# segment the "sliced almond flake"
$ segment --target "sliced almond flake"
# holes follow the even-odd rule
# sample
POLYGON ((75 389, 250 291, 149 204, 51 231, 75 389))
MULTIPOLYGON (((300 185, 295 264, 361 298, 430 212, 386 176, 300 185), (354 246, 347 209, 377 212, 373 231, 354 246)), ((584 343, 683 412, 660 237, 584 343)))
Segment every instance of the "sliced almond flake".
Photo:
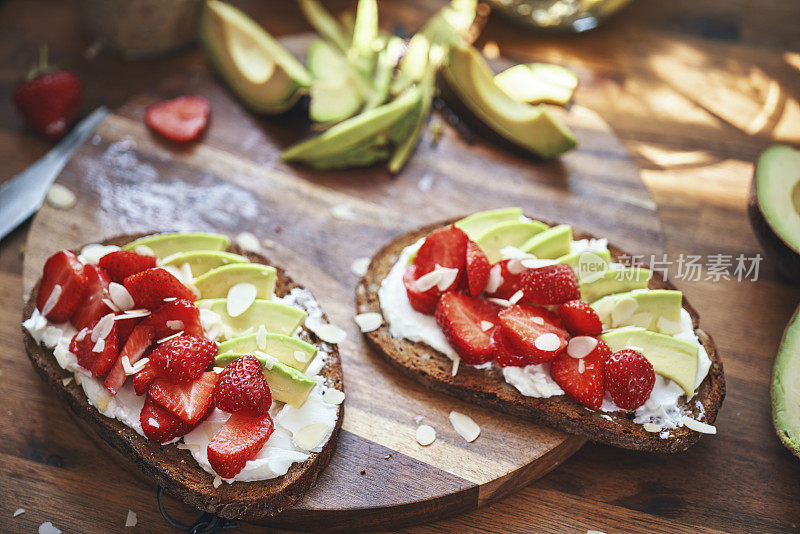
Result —
POLYGON ((459 269, 453 268, 449 268, 443 267, 437 264, 434 269, 441 272, 441 276, 437 284, 437 288, 441 291, 447 290, 455 281, 459 273, 459 269))
POLYGON ((690 429, 701 433, 708 434, 716 434, 717 430, 715 426, 704 423, 690 417, 683 415, 682 420, 683 424, 690 429))
POLYGON ((55 208, 64 209, 70 209, 76 204, 77 200, 76 195, 68 188, 55 182, 49 189, 46 196, 48 203, 55 208))
POLYGON ((683 330, 681 323, 676 321, 672 321, 663 317, 659 317, 657 323, 657 327, 660 332, 669 335, 673 335, 678 333, 683 330))
POLYGON ((585 365, 585 360, 583 359, 579 359, 578 362, 578 372, 579 374, 583 374, 584 373, 586 368, 585 365))
POLYGON ((310 330, 316 334, 319 338, 328 343, 335 344, 341 343, 346 337, 346 332, 340 328, 332 324, 322 323, 317 319, 313 319, 310 315, 305 322, 305 326, 310 330))
POLYGON ((101 318, 92 330, 91 340, 96 342, 101 339, 105 339, 110 333, 113 328, 115 314, 109 313, 101 318))
POLYGON ((151 417, 151 418, 148 419, 148 424, 156 428, 160 428, 160 426, 157 420, 156 419, 151 417))
POLYGON ((529 253, 524 252, 520 249, 516 247, 512 246, 505 246, 499 251, 502 258, 511 260, 514 259, 534 258, 537 257, 529 253))
POLYGON ((433 443, 436 438, 436 434, 435 429, 428 425, 420 425, 416 430, 416 439, 419 444, 423 446, 427 446, 433 443))
POLYGON ((545 320, 541 317, 537 316, 532 318, 532 321, 536 324, 540 325, 544 325, 545 324, 545 320))
POLYGON ((132 369, 132 367, 130 363, 129 358, 127 355, 123 355, 120 359, 120 361, 122 365, 126 375, 129 375, 133 374, 132 369))
POLYGON ((62 385, 66 387, 73 380, 73 376, 69 376, 62 379, 62 385))
POLYGON ((511 302, 508 301, 508 300, 497 298, 490 297, 486 299, 486 300, 493 303, 503 307, 508 307, 512 306, 511 302))
POLYGON ((261 249, 261 245, 259 240, 253 233, 244 231, 238 234, 235 238, 235 243, 241 248, 246 251, 255 252, 259 252, 261 249))
POLYGON ((212 484, 214 488, 218 488, 222 483, 222 479, 221 476, 217 475, 216 475, 213 480, 212 484))
POLYGON ((57 304, 59 300, 63 290, 61 284, 55 284, 50 294, 43 307, 40 311, 41 315, 45 316, 49 314, 54 308, 57 304))
POLYGON ((261 358, 264 366, 267 370, 271 370, 276 362, 280 361, 273 356, 261 351, 253 351, 253 354, 261 358))
POLYGON ((277 246, 276 242, 269 239, 265 239, 261 242, 263 246, 263 247, 269 249, 273 249, 277 246))
POLYGON ((490 330, 494 327, 493 323, 489 321, 482 320, 480 324, 481 330, 485 332, 489 331, 490 330))
POLYGON ((188 282, 194 279, 194 276, 192 272, 191 267, 188 263, 183 263, 180 268, 183 278, 183 280, 188 282))
POLYGON ((171 335, 163 338, 156 341, 157 344, 161 344, 181 336, 184 332, 183 331, 179 331, 174 334, 171 335))
POLYGON ((612 322, 612 326, 621 326, 633 315, 638 307, 638 302, 631 297, 622 297, 617 300, 614 305, 611 312, 612 322))
POLYGON ((170 330, 177 331, 183 330, 185 326, 183 321, 181 320, 168 320, 165 324, 170 330))
POLYGON ((473 442, 480 435, 480 428, 474 420, 467 415, 454 411, 450 411, 449 418, 451 423, 456 432, 464 438, 468 442, 473 442))
POLYGON ((172 302, 177 300, 177 297, 167 297, 162 299, 162 301, 165 303, 172 302))
POLYGON ((258 327, 256 334, 256 344, 258 348, 262 351, 266 349, 267 340, 267 336, 268 332, 263 324, 258 327))
POLYGON ((144 358, 139 360, 131 366, 130 373, 126 371, 126 375, 132 375, 137 373, 144 369, 144 368, 150 359, 148 358, 144 358))
POLYGON ((52 522, 47 521, 41 524, 38 529, 38 534, 62 534, 62 531, 53 525, 52 522))
POLYGON ((128 511, 125 524, 126 527, 132 527, 136 526, 138 521, 137 514, 131 510, 128 510, 128 511))
POLYGON ((165 265, 160 268, 166 271, 180 281, 181 283, 185 284, 190 280, 184 280, 184 275, 183 271, 179 268, 173 265, 165 265))
POLYGON ((383 316, 377 312, 365 312, 367 313, 362 313, 355 316, 355 321, 359 327, 362 333, 372 332, 380 327, 383 323, 383 316))
POLYGON ((434 269, 434 270, 420 277, 412 283, 415 290, 421 292, 425 292, 436 286, 440 281, 442 277, 441 271, 434 269))
POLYGON ((145 317, 150 315, 152 313, 146 309, 134 309, 132 310, 128 310, 119 315, 114 316, 114 320, 119 320, 139 318, 145 317))
POLYGON ((293 354, 294 359, 298 361, 299 362, 305 362, 307 359, 307 354, 303 351, 297 350, 299 351, 294 351, 293 354))
POLYGON ((327 388, 322 396, 322 401, 328 404, 339 405, 344 401, 345 397, 345 393, 337 389, 333 388, 327 388))
POLYGON ((589 336, 577 336, 570 339, 567 346, 567 352, 570 357, 582 359, 589 355, 598 345, 598 341, 596 338, 589 336))
POLYGON ((650 422, 647 422, 643 424, 643 426, 644 430, 651 433, 656 433, 661 431, 662 427, 654 423, 650 422))
POLYGON ((350 205, 346 204, 336 204, 331 209, 331 214, 335 219, 344 220, 356 220, 357 216, 353 209, 350 205))
POLYGON ((244 282, 233 285, 229 290, 227 294, 226 305, 226 311, 230 317, 238 317, 248 310, 255 300, 257 295, 258 289, 254 284, 244 282))
POLYGON ((213 371, 218 374, 224 371, 224 367, 215 367, 217 366, 213 367, 213 371))
POLYGON ((495 292, 501 286, 503 282, 502 271, 502 267, 498 264, 492 267, 489 272, 489 279, 485 288, 485 292, 490 294, 495 292))
POLYGON ((294 444, 304 450, 309 451, 319 446, 327 435, 329 430, 328 424, 320 422, 318 423, 313 423, 306 426, 294 433, 294 444))
POLYGON ((526 258, 519 261, 524 269, 536 269, 549 266, 559 263, 555 260, 551 259, 526 258))
POLYGON ((453 361, 452 372, 452 376, 456 376, 457 373, 459 368, 460 363, 460 359, 459 357, 455 357, 453 361))
POLYGON ((514 304, 518 303, 522 298, 524 296, 524 292, 521 290, 519 290, 515 293, 508 299, 509 303, 514 304))
POLYGON ((101 301, 102 302, 112 310, 113 312, 117 312, 121 311, 117 305, 109 298, 102 298, 101 301))
POLYGON ((534 346, 538 349, 544 351, 554 351, 560 346, 561 340, 555 333, 549 332, 544 334, 539 335, 534 341, 534 346))
POLYGON ((352 262, 351 266, 351 270, 356 276, 363 277, 366 273, 369 267, 370 262, 371 262, 370 258, 363 257, 357 259, 352 262))
POLYGON ((506 268, 510 274, 519 274, 526 270, 522 263, 522 260, 518 258, 513 258, 515 259, 510 259, 506 265, 506 268))
POLYGON ((26 510, 23 508, 19 508, 15 510, 13 514, 13 517, 17 517, 22 514, 25 513, 26 510))
POLYGON ((121 284, 115 282, 109 283, 109 293, 112 300, 117 307, 122 310, 130 310, 134 308, 135 304, 134 300, 126 288, 121 284))
POLYGON ((138 245, 133 249, 136 254, 148 256, 156 256, 155 252, 149 247, 145 245, 138 245))
POLYGON ((101 338, 102 339, 97 339, 93 348, 92 351, 96 353, 102 353, 105 347, 105 339, 101 338))

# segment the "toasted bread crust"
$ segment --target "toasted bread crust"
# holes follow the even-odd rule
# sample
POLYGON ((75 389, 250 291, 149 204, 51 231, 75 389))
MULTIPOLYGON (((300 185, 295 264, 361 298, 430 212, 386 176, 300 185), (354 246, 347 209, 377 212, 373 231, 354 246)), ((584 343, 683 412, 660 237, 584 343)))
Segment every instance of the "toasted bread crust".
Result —
MULTIPOLYGON (((432 389, 446 393, 465 401, 488 407, 573 434, 584 436, 591 440, 633 450, 669 453, 685 450, 698 440, 701 434, 684 426, 670 431, 670 438, 661 439, 658 433, 649 433, 622 413, 592 412, 566 397, 537 398, 524 396, 504 380, 502 373, 495 368, 487 370, 461 365, 456 376, 452 376, 452 361, 445 355, 423 343, 392 337, 387 324, 364 335, 368 343, 398 369, 432 389)), ((373 257, 367 272, 356 287, 356 302, 357 313, 381 312, 378 289, 404 248, 438 228, 452 223, 456 219, 426 226, 397 238, 380 249, 373 257)), ((725 382, 722 363, 712 338, 699 328, 699 316, 684 296, 683 305, 691 315, 694 328, 712 363, 708 374, 693 399, 681 406, 697 418, 701 412, 695 401, 701 402, 705 415, 704 421, 713 424, 725 395, 725 382)), ((676 289, 655 271, 649 285, 654 289, 676 289)), ((609 244, 612 257, 619 258, 624 252, 609 244)), ((576 239, 593 238, 590 234, 576 232, 576 239)))
MULTIPOLYGON (((224 483, 218 488, 213 487, 214 476, 204 471, 187 450, 178 449, 176 444, 162 445, 148 440, 121 422, 103 415, 89 403, 81 387, 72 380, 65 386, 62 380, 73 375, 59 366, 51 350, 38 345, 23 326, 24 343, 29 359, 41 377, 69 407, 84 427, 89 426, 107 444, 132 462, 145 474, 170 494, 199 509, 214 513, 226 518, 252 520, 274 515, 294 505, 316 480, 319 473, 325 468, 334 452, 343 418, 344 407, 340 404, 334 431, 320 452, 311 454, 305 462, 293 464, 286 475, 274 479, 230 484, 224 483)), ((334 345, 325 350, 329 355, 321 374, 332 387, 343 390, 343 379, 340 355, 334 345)), ((300 287, 282 269, 277 268, 276 294, 283 296, 293 288, 300 287)), ((138 234, 108 238, 103 244, 122 245, 147 234, 138 234)), ((228 250, 245 256, 252 261, 269 264, 268 259, 258 254, 243 251, 232 245, 228 250)), ((29 318, 35 307, 36 285, 24 308, 23 319, 29 318)), ((311 343, 319 345, 320 341, 311 331, 304 330, 302 337, 311 343)))

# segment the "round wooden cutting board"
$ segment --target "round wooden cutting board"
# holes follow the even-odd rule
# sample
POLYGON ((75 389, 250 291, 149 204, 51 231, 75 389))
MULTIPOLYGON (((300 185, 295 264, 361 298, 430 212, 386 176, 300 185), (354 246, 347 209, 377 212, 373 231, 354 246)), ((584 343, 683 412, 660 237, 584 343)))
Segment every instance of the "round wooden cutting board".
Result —
MULTIPOLYGON (((348 337, 340 346, 345 376, 345 418, 337 452, 315 487, 295 507, 267 523, 295 529, 342 529, 396 527, 464 512, 521 487, 550 471, 581 447, 584 440, 434 393, 406 378, 366 347, 354 320, 353 291, 359 277, 350 270, 354 259, 370 256, 393 237, 430 222, 503 206, 521 206, 525 213, 574 224, 575 228, 604 236, 634 254, 650 254, 662 250, 656 209, 625 150, 596 112, 574 105, 565 117, 579 139, 579 148, 558 161, 544 162, 518 157, 482 140, 469 145, 448 125, 435 148, 427 134, 403 174, 391 178, 383 167, 322 173, 280 163, 279 152, 307 133, 303 106, 283 116, 259 118, 249 114, 207 70, 178 74, 153 91, 134 98, 105 121, 65 168, 57 181, 77 193, 78 204, 67 211, 44 205, 30 227, 23 270, 25 294, 34 285, 45 259, 56 250, 118 234, 152 230, 194 230, 220 232, 233 236, 248 230, 267 243, 264 253, 314 293, 334 323, 346 329, 348 337), (202 141, 180 149, 154 138, 141 121, 146 105, 181 94, 202 94, 212 102, 212 121, 202 141), (452 409, 469 415, 481 426, 481 437, 468 444, 452 429, 447 416, 452 409), (432 445, 423 448, 414 439, 419 421, 435 427, 438 438, 432 445)), ((297 52, 304 50, 308 37, 285 40, 297 52)), ((123 480, 116 482, 115 491, 126 492, 123 480)))

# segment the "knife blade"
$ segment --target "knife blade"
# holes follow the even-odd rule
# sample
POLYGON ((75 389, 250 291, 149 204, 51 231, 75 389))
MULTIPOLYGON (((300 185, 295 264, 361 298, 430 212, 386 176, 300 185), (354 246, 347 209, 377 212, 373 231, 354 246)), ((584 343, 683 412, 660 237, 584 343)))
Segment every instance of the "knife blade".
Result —
POLYGON ((0 241, 29 217, 38 210, 44 200, 48 190, 58 175, 74 153, 110 113, 106 107, 99 107, 76 125, 70 133, 66 136, 41 159, 13 178, 0 186, 0 241))

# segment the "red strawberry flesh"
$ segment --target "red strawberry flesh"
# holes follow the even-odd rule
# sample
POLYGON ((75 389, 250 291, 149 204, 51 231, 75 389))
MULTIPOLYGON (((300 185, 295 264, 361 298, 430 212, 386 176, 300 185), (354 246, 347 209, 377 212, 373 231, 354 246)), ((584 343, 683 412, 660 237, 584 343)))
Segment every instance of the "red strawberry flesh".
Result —
POLYGON ((125 279, 123 284, 134 300, 137 307, 146 308, 150 310, 154 310, 164 305, 164 299, 172 297, 191 301, 195 300, 195 294, 179 280, 164 268, 155 267, 132 275, 125 279))
POLYGON ((584 335, 589 336, 598 336, 602 331, 602 323, 599 317, 593 308, 588 304, 580 300, 571 300, 560 305, 558 309, 558 313, 567 330, 573 335, 578 336, 584 335))
POLYGON ((153 256, 142 255, 132 251, 126 250, 119 250, 109 253, 99 259, 98 266, 104 269, 108 274, 111 280, 118 283, 122 283, 129 276, 156 266, 156 258, 153 256))
POLYGON ((71 319, 72 324, 79 330, 108 314, 113 312, 106 302, 111 300, 108 290, 110 279, 103 269, 95 265, 89 264, 84 267, 83 271, 87 281, 87 287, 82 299, 71 319))
POLYGON ((501 310, 498 314, 498 324, 503 330, 506 339, 532 363, 541 363, 552 360, 566 347, 569 336, 556 315, 543 308, 525 305, 517 305, 501 310))
POLYGON ((104 385, 112 394, 116 395, 123 386, 127 378, 124 367, 123 361, 123 357, 127 357, 129 365, 132 365, 141 359, 150 346, 153 340, 153 328, 148 326, 138 325, 132 332, 128 338, 111 370, 105 380, 104 385))
POLYGON ((468 287, 469 292, 471 296, 478 296, 483 292, 489 279, 491 266, 486 255, 478 245, 470 240, 467 245, 466 252, 466 268, 468 287))
POLYGON ((183 96, 155 104, 147 108, 145 115, 145 122, 151 129, 168 140, 179 143, 191 142, 198 138, 206 127, 210 113, 210 105, 207 99, 199 96, 183 96))
POLYGON ((604 393, 603 361, 598 351, 594 351, 583 358, 575 358, 564 352, 551 362, 551 375, 568 396, 580 404, 592 410, 598 410, 602 404, 604 393))
POLYGON ((212 403, 213 393, 218 376, 214 371, 204 373, 193 382, 181 384, 174 383, 164 378, 157 378, 149 387, 149 394, 155 402, 189 424, 197 422, 206 411, 212 403))
POLYGON ((216 473, 223 478, 228 479, 232 478, 243 469, 247 461, 252 460, 260 451, 274 430, 274 426, 271 418, 268 413, 257 418, 239 414, 233 414, 213 437, 207 448, 209 462, 216 473))
POLYGON ((632 411, 638 408, 646 402, 652 392, 655 382, 655 373, 652 365, 646 357, 636 350, 624 349, 609 356, 605 363, 604 379, 606 388, 617 406, 625 410, 632 411))
POLYGON ((30 127, 50 140, 57 140, 64 136, 78 114, 83 94, 83 85, 78 77, 72 72, 54 69, 50 69, 31 78, 20 80, 15 87, 12 94, 13 101, 18 110, 30 127))
POLYGON ((497 307, 485 300, 457 293, 446 293, 440 300, 435 313, 436 321, 455 350, 464 362, 471 365, 478 365, 491 360, 493 352, 491 341, 491 331, 497 319, 497 307))
POLYGON ((236 413, 256 417, 262 415, 268 411, 272 402, 270 389, 264 377, 262 365, 258 359, 251 355, 245 355, 233 361, 220 373, 214 395, 214 403, 220 409, 232 413, 236 413))
POLYGON ((558 305, 570 300, 579 299, 580 295, 578 280, 572 268, 564 264, 555 264, 534 269, 527 269, 522 274, 522 283, 525 300, 541 305, 558 305))
POLYGON ((80 304, 87 286, 87 281, 82 264, 71 251, 62 250, 49 258, 44 265, 42 278, 38 290, 36 302, 37 309, 49 320, 56 323, 62 323, 68 321, 80 304))
POLYGON ((203 337, 204 333, 201 323, 199 310, 192 301, 184 299, 178 299, 176 300, 164 303, 143 320, 143 324, 151 326, 155 329, 155 339, 161 339, 177 333, 181 331, 185 334, 203 337))
POLYGON ((150 355, 150 360, 159 376, 164 377, 175 383, 188 383, 198 378, 211 364, 217 354, 217 347, 214 342, 205 338, 188 335, 183 335, 164 342, 157 346, 150 355))

